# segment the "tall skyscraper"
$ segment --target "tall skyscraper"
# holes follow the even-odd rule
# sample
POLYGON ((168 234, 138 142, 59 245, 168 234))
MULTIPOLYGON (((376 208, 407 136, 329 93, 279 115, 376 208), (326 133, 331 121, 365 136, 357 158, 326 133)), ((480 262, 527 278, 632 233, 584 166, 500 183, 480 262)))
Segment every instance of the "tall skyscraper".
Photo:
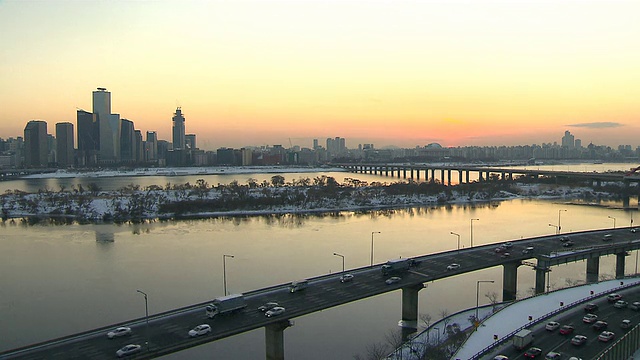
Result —
POLYGON ((120 150, 121 160, 124 162, 135 162, 136 158, 135 150, 136 150, 135 146, 136 142, 134 124, 133 122, 127 119, 121 119, 120 146, 120 150))
POLYGON ((178 107, 172 119, 173 121, 173 149, 176 150, 185 149, 185 119, 181 111, 181 107, 178 107))
POLYGON ((111 93, 105 88, 97 88, 97 91, 93 91, 93 113, 98 115, 99 129, 100 139, 99 146, 100 162, 113 162, 119 160, 119 150, 120 126, 119 115, 115 114, 111 114, 111 93))
POLYGON ((69 167, 74 165, 74 127, 72 123, 68 122, 64 122, 60 123, 56 123, 56 149, 58 166, 65 167, 69 167))
POLYGON ((569 131, 565 131, 565 135, 562 138, 562 146, 569 149, 573 149, 575 146, 574 137, 569 131))
POLYGON ((43 167, 47 165, 48 146, 47 133, 47 124, 45 121, 37 120, 32 120, 27 123, 24 130, 25 152, 25 167, 43 167))
POLYGON ((148 161, 152 162, 157 160, 157 141, 158 141, 156 132, 154 131, 148 131, 147 130, 145 154, 146 152, 145 160, 148 161))
POLYGON ((97 164, 97 157, 100 147, 100 129, 97 114, 88 112, 83 110, 77 110, 77 136, 78 158, 78 165, 93 165, 97 164))
POLYGON ((196 135, 194 134, 188 134, 186 135, 185 136, 185 147, 188 149, 193 150, 197 149, 196 139, 196 135))

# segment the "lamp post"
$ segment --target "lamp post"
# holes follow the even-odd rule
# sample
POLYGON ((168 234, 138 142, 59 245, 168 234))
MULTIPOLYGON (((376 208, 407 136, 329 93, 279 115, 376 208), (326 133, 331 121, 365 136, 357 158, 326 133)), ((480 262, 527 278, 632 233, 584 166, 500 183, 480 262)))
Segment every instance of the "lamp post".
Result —
POLYGON ((554 227, 555 229, 556 234, 558 234, 558 227, 555 225, 550 223, 548 224, 550 227, 554 227))
POLYGON ((345 268, 345 259, 344 255, 339 254, 334 252, 333 254, 334 256, 338 256, 342 258, 342 273, 344 276, 345 268))
POLYGON ((561 217, 560 215, 562 211, 568 211, 565 209, 559 209, 558 212, 558 219, 557 234, 560 234, 561 232, 561 217))
POLYGON ((144 296, 145 302, 145 309, 146 329, 146 343, 147 351, 149 351, 149 327, 148 308, 148 295, 144 292, 138 289, 136 291, 144 296))
POLYGON ((370 265, 373 266, 374 250, 374 234, 378 233, 378 234, 382 232, 377 231, 371 233, 371 248, 370 261, 370 265))
POLYGON ((223 254, 223 281, 224 293, 225 297, 227 294, 227 290, 226 273, 226 257, 233 258, 235 257, 232 255, 223 254))
POLYGON ((492 280, 479 280, 477 281, 476 294, 476 303, 475 316, 476 322, 480 323, 479 322, 478 314, 479 302, 479 284, 482 283, 494 283, 494 281, 492 280))
POLYGON ((472 249, 473 245, 473 221, 476 220, 476 221, 480 219, 477 218, 474 218, 470 219, 470 246, 472 249))
POLYGON ((454 232, 450 232, 450 234, 457 236, 457 250, 459 254, 460 246, 460 234, 458 234, 454 232))
POLYGON ((608 216, 608 218, 613 219, 613 229, 617 228, 616 227, 616 218, 611 216, 608 216))

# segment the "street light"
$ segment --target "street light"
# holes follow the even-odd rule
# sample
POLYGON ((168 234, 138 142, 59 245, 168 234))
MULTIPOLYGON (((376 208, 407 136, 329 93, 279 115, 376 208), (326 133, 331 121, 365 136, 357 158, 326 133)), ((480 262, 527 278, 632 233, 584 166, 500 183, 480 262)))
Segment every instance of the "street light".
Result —
POLYGON ((370 257, 371 257, 370 261, 370 265, 373 266, 374 250, 374 234, 379 233, 377 234, 382 233, 378 231, 376 232, 372 232, 371 235, 371 253, 370 257))
POLYGON ((476 294, 476 301, 475 318, 477 323, 479 323, 478 313, 479 303, 479 284, 482 283, 494 283, 494 281, 492 280, 479 280, 477 281, 476 294))
POLYGON ((138 289, 136 291, 144 296, 145 302, 145 308, 146 328, 146 343, 147 351, 149 351, 149 327, 148 308, 148 295, 144 292, 138 289))
POLYGON ((557 234, 560 234, 561 230, 561 219, 560 215, 562 211, 568 211, 565 209, 559 209, 558 212, 558 219, 557 234))
POLYGON ((611 216, 608 216, 608 218, 613 219, 613 229, 617 228, 616 227, 616 218, 611 216))
POLYGON ((338 256, 342 258, 342 272, 344 276, 345 268, 345 259, 344 255, 339 254, 334 252, 333 254, 334 256, 338 256))
POLYGON ((473 221, 476 220, 476 221, 480 219, 476 218, 473 218, 471 219, 470 220, 470 247, 473 247, 473 221))
POLYGON ((551 227, 554 227, 556 232, 557 235, 558 233, 558 226, 557 226, 553 224, 549 223, 548 225, 551 227))
POLYGON ((224 293, 225 297, 227 294, 227 290, 226 273, 226 257, 233 258, 235 257, 232 255, 223 254, 223 281, 224 293))
POLYGON ((450 232, 450 234, 457 236, 457 250, 459 254, 460 246, 460 234, 458 234, 454 232, 450 232))

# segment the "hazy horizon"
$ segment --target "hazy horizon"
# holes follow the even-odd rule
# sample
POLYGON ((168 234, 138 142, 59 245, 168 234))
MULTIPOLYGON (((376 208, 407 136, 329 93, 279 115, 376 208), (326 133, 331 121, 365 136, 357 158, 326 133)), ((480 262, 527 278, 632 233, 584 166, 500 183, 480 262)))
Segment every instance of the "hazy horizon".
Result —
POLYGON ((435 142, 445 146, 509 146, 559 142, 566 129, 584 144, 638 146, 640 75, 636 65, 640 62, 640 25, 635 18, 640 11, 640 1, 450 1, 314 0, 280 1, 261 0, 245 1, 8 1, 0 1, 0 31, 4 36, 0 59, 0 98, 4 106, 0 118, 0 138, 21 136, 28 120, 42 119, 48 122, 48 132, 55 135, 55 122, 76 122, 76 107, 91 111, 91 92, 101 86, 112 93, 112 112, 133 121, 137 130, 157 132, 159 139, 171 140, 171 118, 178 105, 184 109, 186 132, 197 135, 197 147, 205 149, 281 144, 311 147, 314 137, 324 146, 326 138, 344 137, 350 149, 362 143, 373 143, 377 149, 389 146, 410 148, 435 142))

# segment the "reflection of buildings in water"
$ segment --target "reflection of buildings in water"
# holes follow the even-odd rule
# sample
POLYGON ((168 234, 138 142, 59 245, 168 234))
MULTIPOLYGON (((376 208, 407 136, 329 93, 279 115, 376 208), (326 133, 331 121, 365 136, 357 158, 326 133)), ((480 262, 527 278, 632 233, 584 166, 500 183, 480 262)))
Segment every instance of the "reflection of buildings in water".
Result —
POLYGON ((99 242, 114 242, 114 233, 111 231, 104 231, 96 230, 95 233, 96 241, 99 242))

